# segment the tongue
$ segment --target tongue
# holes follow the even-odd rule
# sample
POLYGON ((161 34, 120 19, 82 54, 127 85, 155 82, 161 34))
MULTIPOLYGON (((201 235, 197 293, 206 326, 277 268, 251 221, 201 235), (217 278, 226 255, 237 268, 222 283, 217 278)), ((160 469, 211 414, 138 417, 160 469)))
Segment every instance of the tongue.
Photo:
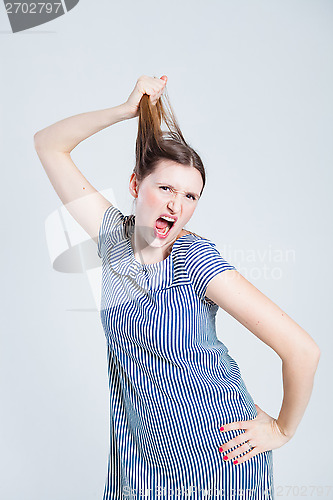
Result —
POLYGON ((165 220, 161 218, 158 218, 156 222, 156 225, 157 229, 163 230, 168 226, 168 222, 165 220))

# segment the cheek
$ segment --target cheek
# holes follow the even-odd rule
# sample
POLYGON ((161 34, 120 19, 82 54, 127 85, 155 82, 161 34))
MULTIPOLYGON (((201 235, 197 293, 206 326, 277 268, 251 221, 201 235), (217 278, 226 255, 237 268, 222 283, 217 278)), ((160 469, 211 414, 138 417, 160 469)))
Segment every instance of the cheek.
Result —
POLYGON ((188 219, 191 218, 195 210, 196 206, 197 205, 189 207, 186 210, 186 215, 188 219))
POLYGON ((152 209, 159 207, 161 203, 160 197, 159 197, 157 192, 153 191, 151 191, 147 189, 143 194, 141 201, 142 206, 149 210, 152 209))
POLYGON ((149 202, 151 207, 159 207, 161 204, 161 198, 159 195, 159 193, 154 191, 155 192, 150 193, 149 198, 149 202))
POLYGON ((184 225, 185 225, 189 222, 192 217, 194 212, 195 212, 196 206, 192 207, 189 207, 187 208, 185 216, 186 222, 184 225))

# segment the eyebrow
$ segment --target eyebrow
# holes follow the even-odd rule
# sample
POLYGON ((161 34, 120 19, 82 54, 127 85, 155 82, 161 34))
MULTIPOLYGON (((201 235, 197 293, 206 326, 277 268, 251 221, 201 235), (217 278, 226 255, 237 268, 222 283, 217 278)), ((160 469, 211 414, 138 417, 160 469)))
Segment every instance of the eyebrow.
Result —
MULTIPOLYGON (((168 183, 164 183, 160 182, 156 184, 159 184, 157 185, 166 186, 176 190, 176 188, 168 183)), ((189 194, 197 198, 200 198, 200 195, 193 192, 188 192, 185 194, 189 194)))

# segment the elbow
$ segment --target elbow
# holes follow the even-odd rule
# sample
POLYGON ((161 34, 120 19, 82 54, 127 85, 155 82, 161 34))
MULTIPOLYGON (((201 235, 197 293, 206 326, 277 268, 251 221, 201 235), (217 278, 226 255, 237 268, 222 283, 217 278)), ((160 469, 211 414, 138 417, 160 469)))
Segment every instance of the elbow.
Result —
POLYGON ((319 347, 314 341, 309 347, 305 355, 308 366, 312 366, 314 371, 316 370, 318 365, 321 354, 321 352, 319 347))
POLYGON ((318 345, 316 343, 315 346, 313 354, 315 358, 316 363, 316 367, 318 365, 321 354, 321 351, 318 345))
POLYGON ((50 147, 50 145, 48 143, 50 142, 49 139, 48 135, 43 131, 46 129, 41 129, 34 134, 34 146, 36 151, 47 148, 48 150, 50 147))
POLYGON ((318 344, 313 341, 312 340, 310 347, 309 345, 308 354, 316 363, 318 363, 321 355, 321 352, 319 347, 318 344))
POLYGON ((39 132, 36 132, 34 135, 34 146, 35 150, 37 150, 39 146, 39 132))
POLYGON ((34 135, 34 147, 37 153, 54 152, 60 152, 69 153, 72 151, 70 150, 66 150, 58 147, 48 133, 44 132, 44 128, 43 130, 37 131, 34 135))
POLYGON ((294 362, 296 360, 301 360, 308 366, 312 366, 316 370, 321 354, 319 346, 313 341, 300 345, 294 345, 293 347, 289 348, 287 352, 280 356, 283 361, 290 361, 294 362))
POLYGON ((311 362, 312 364, 313 374, 315 373, 318 367, 319 362, 320 358, 321 352, 318 346, 317 345, 313 348, 311 362))

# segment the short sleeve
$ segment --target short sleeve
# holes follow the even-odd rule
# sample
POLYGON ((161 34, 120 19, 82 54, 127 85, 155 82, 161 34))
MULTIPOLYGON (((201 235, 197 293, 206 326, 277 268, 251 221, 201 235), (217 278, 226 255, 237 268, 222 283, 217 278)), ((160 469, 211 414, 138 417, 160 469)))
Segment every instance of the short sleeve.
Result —
POLYGON ((123 224, 125 217, 120 210, 113 205, 112 205, 106 209, 103 215, 99 231, 97 245, 97 253, 100 258, 105 254, 105 251, 112 242, 116 240, 118 234, 119 238, 119 232, 123 231, 123 224))
POLYGON ((194 241, 187 250, 185 258, 185 269, 189 278, 197 294, 200 298, 204 299, 208 284, 213 277, 226 270, 236 270, 236 267, 228 263, 221 255, 212 241, 202 238, 194 241))

